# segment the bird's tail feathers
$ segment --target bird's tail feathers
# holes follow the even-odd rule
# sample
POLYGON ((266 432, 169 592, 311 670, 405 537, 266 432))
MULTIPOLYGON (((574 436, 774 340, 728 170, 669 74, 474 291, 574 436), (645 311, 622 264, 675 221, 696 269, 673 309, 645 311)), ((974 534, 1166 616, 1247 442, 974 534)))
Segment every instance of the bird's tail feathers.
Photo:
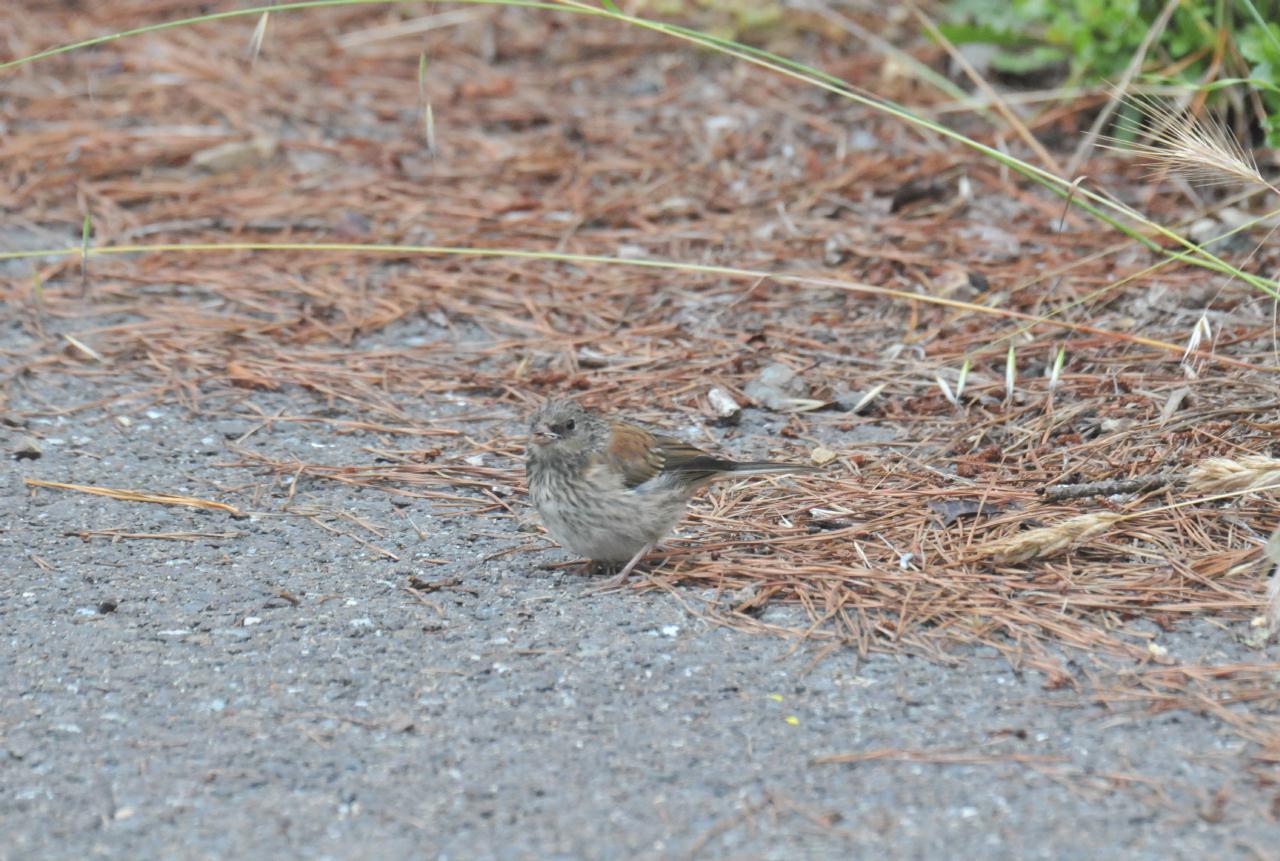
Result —
POLYGON ((820 471, 818 467, 808 464, 761 461, 753 462, 735 462, 725 470, 726 477, 746 475, 814 473, 820 471))
POLYGON ((752 462, 737 462, 704 454, 679 464, 673 471, 691 483, 698 485, 750 475, 811 473, 818 471, 816 467, 804 464, 762 461, 752 462))

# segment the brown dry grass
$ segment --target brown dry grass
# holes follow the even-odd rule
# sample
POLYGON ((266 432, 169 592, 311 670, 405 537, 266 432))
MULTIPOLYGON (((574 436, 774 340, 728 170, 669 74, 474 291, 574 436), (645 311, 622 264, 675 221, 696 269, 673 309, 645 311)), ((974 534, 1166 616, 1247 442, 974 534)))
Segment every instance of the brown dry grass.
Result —
MULTIPOLYGON (((1266 564, 1260 549, 1278 519, 1275 491, 1189 505, 1191 487, 1174 482, 1135 496, 1044 501, 1043 487, 1202 471, 1211 460, 1274 457, 1280 420, 1271 310, 1254 295, 1178 268, 1081 303, 1064 315, 1092 331, 1018 343, 1020 381, 1012 400, 1003 391, 1006 323, 980 313, 779 282, 563 263, 302 251, 92 258, 84 298, 76 259, 41 260, 38 304, 30 275, 8 268, 2 297, 26 333, 6 354, 6 378, 38 397, 46 375, 75 374, 102 384, 101 400, 48 408, 67 416, 97 405, 125 415, 155 400, 178 401, 196 412, 250 400, 256 390, 309 391, 341 414, 263 418, 314 423, 317 435, 365 428, 382 440, 367 464, 276 462, 244 440, 239 462, 287 476, 310 475, 425 497, 468 518, 514 516, 523 504, 518 416, 541 396, 568 391, 641 419, 670 424, 679 414, 711 415, 705 396, 712 383, 737 395, 762 365, 781 360, 800 371, 818 398, 885 385, 867 414, 823 410, 791 417, 772 453, 802 454, 820 442, 840 455, 824 476, 721 488, 695 509, 694 542, 653 571, 648 586, 715 586, 727 602, 693 608, 732 626, 765 631, 752 613, 769 600, 800 601, 815 619, 809 635, 867 650, 908 648, 946 659, 957 644, 991 644, 1060 685, 1074 682, 1050 652, 1063 645, 1155 662, 1160 654, 1122 635, 1124 623, 1209 617, 1240 629, 1262 609, 1266 564), (448 397, 467 400, 471 419, 502 419, 509 434, 478 442, 458 423, 416 423, 404 405, 448 397), (1132 333, 1182 344, 1206 308, 1225 362, 1183 367, 1179 356, 1133 343, 1132 333), (933 380, 975 363, 959 406, 951 404, 933 380), (427 318, 449 334, 398 344, 395 327, 427 318), (1042 530, 1083 518, 1091 525, 1051 545, 1042 530), (1064 342, 1067 364, 1056 387, 1043 374, 1064 342), (483 450, 507 467, 472 467, 463 458, 483 450), (896 443, 856 442, 888 427, 896 443)), ((77 246, 83 212, 93 212, 96 244, 311 240, 524 248, 706 262, 857 281, 1043 315, 1151 263, 1145 252, 1102 253, 1115 238, 1073 216, 1060 232, 1061 204, 990 164, 825 97, 644 34, 548 15, 484 8, 425 34, 386 39, 422 9, 326 11, 275 18, 252 72, 245 54, 254 22, 168 31, 24 67, 7 76, 0 104, 6 240, 41 247, 77 246), (277 154, 225 173, 199 172, 190 160, 211 147, 267 135, 281 140, 277 154), (417 66, 426 49, 438 156, 421 141, 417 66)), ((1155 666, 1099 697, 1208 712, 1236 722, 1276 760, 1274 661, 1222 668, 1155 666), (1226 704, 1253 702, 1247 719, 1226 704)), ((186 3, 117 3, 91 12, 22 11, 0 23, 0 43, 12 55, 186 11, 186 3)), ((815 59, 859 84, 918 99, 911 82, 882 75, 877 57, 822 44, 815 59)), ((1094 175, 1172 223, 1187 219, 1182 197, 1129 181, 1139 173, 1103 160, 1094 175)), ((1075 130, 1078 119, 1058 108, 1027 124, 1044 137, 1075 130)), ((1277 255, 1266 248, 1251 265, 1274 272, 1277 255)))

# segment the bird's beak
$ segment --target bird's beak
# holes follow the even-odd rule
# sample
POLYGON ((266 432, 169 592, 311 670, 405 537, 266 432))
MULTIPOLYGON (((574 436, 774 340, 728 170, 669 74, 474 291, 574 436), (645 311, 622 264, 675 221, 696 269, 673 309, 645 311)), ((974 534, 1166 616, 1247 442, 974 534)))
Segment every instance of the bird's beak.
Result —
POLYGON ((557 440, 561 437, 544 426, 533 429, 533 440, 535 444, 544 445, 557 440))

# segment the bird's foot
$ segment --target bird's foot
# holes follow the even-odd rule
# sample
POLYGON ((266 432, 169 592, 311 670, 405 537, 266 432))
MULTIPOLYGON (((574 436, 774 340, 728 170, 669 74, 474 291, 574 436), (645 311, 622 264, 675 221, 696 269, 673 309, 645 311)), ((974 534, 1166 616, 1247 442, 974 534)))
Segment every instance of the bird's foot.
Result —
POLYGON ((626 582, 632 572, 640 561, 656 547, 656 542, 652 542, 643 547, 631 558, 617 575, 589 591, 589 594, 612 591, 621 588, 626 582))

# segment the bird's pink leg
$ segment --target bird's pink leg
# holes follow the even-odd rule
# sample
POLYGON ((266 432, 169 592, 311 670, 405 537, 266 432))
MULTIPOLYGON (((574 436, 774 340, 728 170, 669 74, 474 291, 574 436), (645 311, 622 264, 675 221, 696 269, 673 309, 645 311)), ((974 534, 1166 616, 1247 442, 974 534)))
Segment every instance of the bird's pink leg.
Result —
POLYGON ((640 549, 623 568, 619 574, 610 579, 593 591, 604 591, 619 588, 624 584, 641 559, 655 548, 657 541, 649 543, 640 549))

